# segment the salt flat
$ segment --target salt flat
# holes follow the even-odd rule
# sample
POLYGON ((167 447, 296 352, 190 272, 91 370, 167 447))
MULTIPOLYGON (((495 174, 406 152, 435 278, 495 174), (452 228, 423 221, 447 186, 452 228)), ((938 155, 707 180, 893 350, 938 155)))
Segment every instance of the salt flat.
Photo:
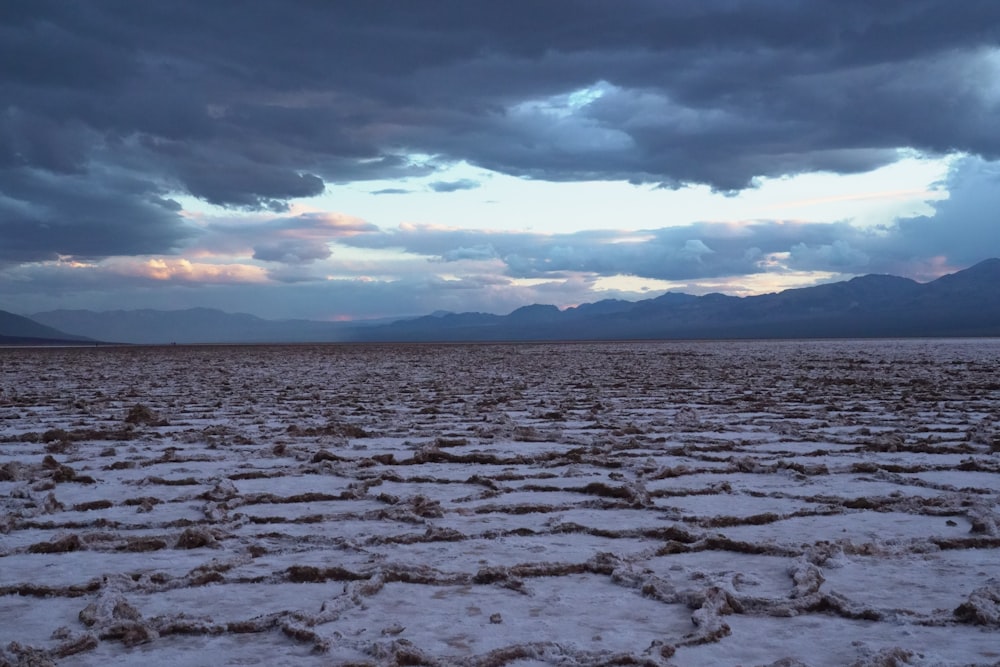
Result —
POLYGON ((0 349, 0 665, 250 664, 357 665, 1000 665, 1000 340, 835 341, 0 349))

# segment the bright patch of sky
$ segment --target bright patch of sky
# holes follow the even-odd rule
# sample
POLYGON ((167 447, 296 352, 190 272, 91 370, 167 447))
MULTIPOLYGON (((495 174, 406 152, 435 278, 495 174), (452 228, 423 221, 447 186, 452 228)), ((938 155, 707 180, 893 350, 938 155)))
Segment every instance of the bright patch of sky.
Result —
POLYGON ((480 169, 464 163, 428 177, 403 181, 378 181, 329 186, 325 194, 305 201, 309 208, 348 213, 387 229, 403 223, 437 224, 466 229, 527 230, 543 233, 570 233, 586 229, 654 229, 705 221, 737 222, 764 219, 803 220, 819 222, 850 221, 859 226, 890 225, 896 218, 934 214, 927 202, 948 197, 941 185, 952 159, 911 156, 870 173, 849 175, 807 174, 775 179, 762 179, 757 187, 732 195, 714 192, 707 186, 688 186, 677 190, 610 181, 557 183, 523 179, 480 169), (431 182, 453 182, 465 179, 480 183, 480 187, 442 193, 430 189, 431 182), (372 194, 387 190, 406 190, 402 193, 372 194))
MULTIPOLYGON (((935 214, 929 203, 949 197, 944 182, 955 156, 928 158, 910 153, 891 165, 863 174, 814 173, 760 180, 755 188, 727 195, 699 185, 673 189, 611 181, 579 182, 550 182, 513 177, 461 163, 421 178, 387 181, 364 181, 328 187, 324 195, 294 202, 287 216, 311 212, 344 214, 389 230, 418 225, 455 229, 532 232, 538 234, 566 234, 587 230, 620 230, 626 234, 607 243, 643 243, 651 238, 641 232, 705 221, 738 227, 761 219, 800 222, 847 222, 858 228, 889 226, 898 218, 935 214), (440 184, 462 184, 453 191, 440 184)), ((790 271, 778 257, 772 271, 717 280, 672 281, 629 275, 595 276, 589 287, 597 294, 645 296, 671 290, 697 294, 719 291, 736 295, 747 295, 836 280, 842 276, 829 271, 790 271)), ((309 270, 271 270, 272 278, 285 281, 358 278, 390 280, 396 277, 433 274, 444 280, 458 278, 439 264, 440 272, 427 264, 432 258, 395 248, 369 249, 331 243, 332 257, 309 270)), ((228 225, 240 223, 226 219, 233 213, 188 197, 179 199, 196 225, 208 219, 228 225)), ((524 287, 548 283, 552 279, 516 279, 509 284, 524 287)), ((275 213, 243 214, 244 219, 265 220, 275 213)), ((432 156, 413 155, 413 162, 430 161, 432 156)))

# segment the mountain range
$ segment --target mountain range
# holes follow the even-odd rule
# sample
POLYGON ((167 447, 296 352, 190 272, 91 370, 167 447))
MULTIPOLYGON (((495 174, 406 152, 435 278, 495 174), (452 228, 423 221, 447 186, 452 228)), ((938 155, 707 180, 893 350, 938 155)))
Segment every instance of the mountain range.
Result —
MULTIPOLYGON (((229 313, 209 308, 194 308, 181 310, 165 311, 148 309, 95 312, 87 310, 58 310, 31 314, 33 320, 64 331, 73 331, 98 340, 137 344, 261 343, 272 342, 300 343, 305 342, 330 342, 344 340, 348 333, 364 325, 357 323, 330 322, 306 320, 270 320, 243 313, 229 313)), ((386 323, 382 321, 367 325, 386 323)))
POLYGON ((385 341, 546 340, 664 339, 970 336, 1000 336, 1000 259, 992 259, 928 283, 887 275, 868 275, 846 281, 755 296, 735 297, 718 294, 695 296, 669 292, 656 298, 634 302, 611 300, 560 310, 553 306, 525 306, 505 316, 469 313, 422 317, 365 331, 364 339, 385 341))
POLYGON ((735 297, 718 294, 698 296, 669 292, 655 298, 640 301, 606 300, 564 309, 549 305, 528 305, 505 315, 478 313, 441 313, 395 321, 327 322, 304 320, 268 320, 245 314, 231 314, 212 309, 109 311, 58 310, 33 314, 30 319, 0 311, 0 344, 33 341, 90 342, 94 340, 144 344, 182 343, 484 341, 863 337, 1000 336, 1000 259, 992 259, 927 283, 888 275, 867 275, 846 281, 749 297, 735 297))
POLYGON ((96 342, 86 337, 66 333, 23 316, 0 310, 0 345, 74 345, 92 343, 96 342))

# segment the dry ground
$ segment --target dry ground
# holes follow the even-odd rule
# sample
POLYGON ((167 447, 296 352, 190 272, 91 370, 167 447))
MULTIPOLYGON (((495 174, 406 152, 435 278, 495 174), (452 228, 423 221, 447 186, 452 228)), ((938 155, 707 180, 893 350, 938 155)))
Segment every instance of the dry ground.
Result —
POLYGON ((0 349, 0 665, 250 664, 357 665, 988 665, 1000 662, 1000 340, 472 345, 0 349))

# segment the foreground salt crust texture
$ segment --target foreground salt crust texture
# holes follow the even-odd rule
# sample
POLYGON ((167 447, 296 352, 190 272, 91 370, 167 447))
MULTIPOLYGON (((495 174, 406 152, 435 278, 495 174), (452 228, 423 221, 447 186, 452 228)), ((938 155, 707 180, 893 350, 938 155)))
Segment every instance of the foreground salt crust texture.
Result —
POLYGON ((0 350, 0 664, 338 665, 962 665, 1000 662, 1000 341, 939 341, 232 347, 0 350))

